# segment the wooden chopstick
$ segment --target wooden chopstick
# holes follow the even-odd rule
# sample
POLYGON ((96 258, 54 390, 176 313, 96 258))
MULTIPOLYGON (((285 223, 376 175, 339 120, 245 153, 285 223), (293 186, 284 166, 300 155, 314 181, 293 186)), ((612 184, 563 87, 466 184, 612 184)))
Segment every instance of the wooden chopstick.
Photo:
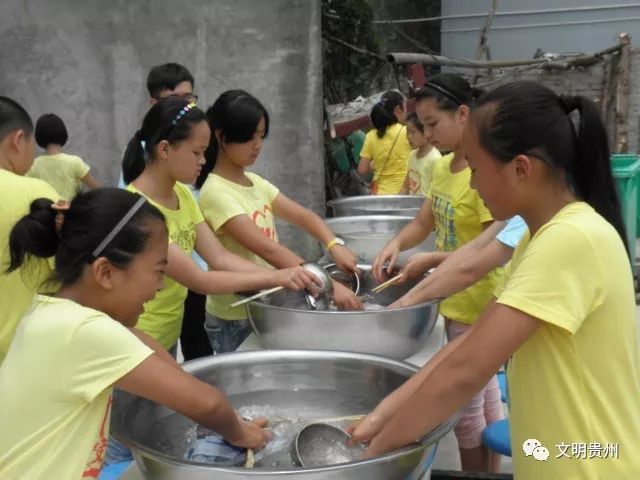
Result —
POLYGON ((372 293, 378 293, 384 290, 389 287, 399 279, 403 276, 400 274, 384 282, 371 290, 372 293))

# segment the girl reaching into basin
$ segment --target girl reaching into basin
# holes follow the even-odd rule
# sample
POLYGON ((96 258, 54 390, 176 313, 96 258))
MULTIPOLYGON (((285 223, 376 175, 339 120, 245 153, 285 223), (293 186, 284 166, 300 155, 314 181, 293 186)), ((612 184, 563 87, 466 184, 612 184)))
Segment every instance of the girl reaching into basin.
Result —
POLYGON ((266 269, 225 249, 208 227, 187 185, 194 183, 205 163, 204 152, 209 145, 210 131, 204 114, 195 104, 183 99, 169 97, 158 102, 150 109, 130 143, 123 164, 126 179, 132 177, 129 171, 142 172, 127 186, 127 190, 144 196, 165 216, 169 233, 169 250, 164 287, 147 303, 139 321, 139 328, 159 342, 167 349, 175 352, 181 329, 185 301, 188 289, 205 294, 247 291, 279 285, 296 290, 314 286, 314 278, 300 267, 291 265, 283 270, 266 269), (194 249, 211 268, 206 273, 191 259, 194 249))
MULTIPOLYGON (((207 155, 207 163, 198 181, 202 185, 199 202, 204 217, 223 245, 229 250, 261 266, 283 268, 299 266, 304 260, 279 242, 275 222, 276 218, 300 227, 323 244, 339 268, 344 271, 357 271, 356 258, 318 215, 285 196, 278 188, 258 175, 245 171, 256 162, 269 131, 269 116, 265 107, 253 95, 241 90, 230 90, 222 94, 206 112, 212 135, 207 155)), ((238 298, 232 295, 209 295, 206 306, 207 314, 205 325, 215 352, 222 353, 235 350, 250 333, 245 307, 229 307, 238 298)), ((351 310, 362 309, 363 305, 351 290, 338 282, 334 282, 334 300, 339 307, 351 310)))
MULTIPOLYGON (((436 148, 452 152, 438 160, 434 165, 429 192, 415 219, 387 244, 374 261, 373 273, 377 281, 384 280, 383 267, 388 261, 386 273, 391 273, 400 252, 419 244, 435 229, 437 252, 451 252, 471 242, 493 223, 492 215, 479 196, 469 185, 472 172, 468 164, 462 136, 472 107, 475 103, 477 94, 465 79, 458 75, 440 74, 429 78, 426 86, 416 94, 416 111, 428 132, 429 140, 436 148)), ((485 426, 503 418, 504 414, 498 380, 494 377, 488 381, 485 388, 478 392, 464 409, 462 417, 455 429, 463 471, 498 471, 500 455, 491 455, 482 444, 481 435, 485 426)), ((502 268, 491 271, 469 288, 449 297, 440 304, 440 313, 444 316, 447 338, 451 341, 465 332, 477 319, 479 315, 491 299, 492 293, 502 276, 502 268)))
POLYGON ((481 98, 464 133, 464 143, 474 186, 498 220, 521 215, 530 229, 514 252, 505 284, 495 290, 496 301, 491 302, 471 328, 440 351, 419 373, 386 399, 354 429, 355 440, 371 440, 368 455, 375 456, 411 442, 443 421, 468 401, 507 359, 510 402, 510 422, 515 478, 521 480, 568 478, 632 480, 640 477, 640 375, 640 357, 633 278, 620 206, 611 172, 607 135, 597 107, 591 100, 578 96, 560 96, 535 82, 515 82, 499 87, 481 98), (574 443, 615 447, 615 452, 566 459, 561 446, 574 443), (528 439, 535 439, 552 454, 542 462, 522 450, 528 439))
POLYGON ((162 289, 168 260, 168 231, 163 214, 142 196, 118 189, 98 189, 79 196, 68 206, 52 203, 51 199, 37 199, 31 205, 29 214, 18 221, 10 235, 11 271, 21 267, 28 269, 34 259, 55 256, 56 275, 62 286, 53 296, 37 295, 19 325, 8 353, 0 368, 0 478, 51 478, 62 479, 98 477, 103 461, 107 443, 113 386, 166 406, 220 433, 230 443, 244 448, 263 447, 270 438, 263 421, 249 422, 241 420, 219 390, 186 374, 160 344, 134 327, 144 305, 162 289))

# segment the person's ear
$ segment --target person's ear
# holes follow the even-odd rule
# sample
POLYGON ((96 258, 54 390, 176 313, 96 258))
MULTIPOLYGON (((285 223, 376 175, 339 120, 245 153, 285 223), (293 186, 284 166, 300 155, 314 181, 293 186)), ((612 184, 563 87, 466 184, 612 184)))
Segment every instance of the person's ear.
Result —
POLYGON ((168 159, 170 143, 166 140, 161 140, 156 146, 156 152, 159 158, 163 160, 167 160, 168 159))
POLYGON ((222 145, 223 137, 223 135, 221 129, 217 129, 214 131, 214 135, 218 144, 218 145, 222 145))
POLYGON ((460 105, 458 108, 457 113, 460 120, 465 123, 468 121, 470 114, 470 110, 468 106, 466 105, 460 105))
POLYGON ((100 257, 91 264, 91 270, 95 280, 100 286, 106 290, 111 290, 115 287, 114 282, 114 268, 112 263, 105 257, 100 257))
POLYGON ((512 161, 515 168, 516 177, 522 181, 528 179, 531 175, 533 171, 533 167, 532 158, 526 155, 517 155, 512 161))

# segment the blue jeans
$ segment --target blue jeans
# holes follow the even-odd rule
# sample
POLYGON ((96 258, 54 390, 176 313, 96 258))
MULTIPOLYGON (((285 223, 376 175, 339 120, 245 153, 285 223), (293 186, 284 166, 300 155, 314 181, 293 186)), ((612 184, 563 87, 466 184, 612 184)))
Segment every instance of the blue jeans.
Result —
MULTIPOLYGON (((104 466, 107 466, 122 462, 133 461, 132 452, 122 443, 116 439, 113 435, 109 435, 104 461, 104 466)), ((168 351, 175 359, 177 355, 177 343, 172 347, 168 351)), ((114 388, 113 395, 113 399, 115 400, 118 394, 118 390, 114 388)))
POLYGON ((207 313, 204 327, 215 355, 235 351, 251 333, 251 328, 247 320, 221 320, 214 316, 207 313))

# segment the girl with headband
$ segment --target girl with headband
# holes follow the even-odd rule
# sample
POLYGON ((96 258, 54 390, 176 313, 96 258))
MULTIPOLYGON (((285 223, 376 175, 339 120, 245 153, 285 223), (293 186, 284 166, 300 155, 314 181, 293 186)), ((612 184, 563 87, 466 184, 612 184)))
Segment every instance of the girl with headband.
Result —
POLYGON ((280 270, 262 268, 226 250, 207 225, 187 185, 194 184, 205 163, 204 152, 209 145, 210 130, 203 112, 194 104, 182 99, 169 97, 155 104, 148 112, 132 144, 146 146, 128 150, 129 157, 123 162, 127 168, 138 169, 142 163, 142 173, 127 187, 129 191, 143 195, 162 212, 166 219, 169 232, 169 254, 163 287, 153 299, 147 303, 139 321, 139 328, 154 338, 174 354, 180 333, 187 288, 203 294, 228 294, 280 285, 295 290, 307 288, 313 289, 317 279, 299 266, 280 270), (191 255, 195 249, 212 270, 204 272, 193 262, 191 255))
MULTIPOLYGON (((373 272, 378 281, 383 281, 386 275, 392 272, 400 251, 413 247, 422 241, 435 229, 436 249, 440 252, 452 252, 476 238, 493 222, 492 215, 477 193, 470 185, 471 173, 462 141, 464 129, 475 100, 475 93, 467 81, 460 76, 451 74, 441 74, 430 77, 426 86, 416 94, 416 111, 428 132, 430 143, 439 150, 451 152, 436 163, 432 175, 432 181, 424 203, 415 219, 387 244, 374 261, 373 272)), ((469 471, 498 471, 500 458, 498 454, 490 455, 487 449, 482 445, 481 434, 486 425, 503 418, 504 414, 497 378, 492 377, 483 389, 474 396, 463 411, 462 417, 454 429, 458 442, 462 468, 469 471)), ((452 341, 469 329, 489 301, 503 271, 499 269, 491 272, 470 287, 449 297, 440 304, 440 312, 445 318, 445 327, 448 340, 452 341)))
POLYGON ((54 296, 37 295, 21 321, 10 349, 0 369, 0 478, 98 478, 105 457, 113 386, 164 405, 219 433, 231 444, 245 448, 261 448, 272 437, 264 428, 266 420, 242 421, 220 390, 185 373, 160 344, 135 327, 144 305, 162 288, 168 261, 168 230, 162 213, 142 196, 118 189, 98 189, 76 197, 70 206, 54 204, 47 197, 32 201, 28 214, 18 221, 10 235, 10 271, 26 268, 35 260, 55 256, 56 277, 62 285, 54 296))
POLYGON ((482 97, 465 130, 463 144, 472 173, 473 186, 499 221, 520 214, 530 229, 519 244, 507 269, 506 282, 494 291, 496 298, 468 331, 441 350, 424 368, 378 406, 375 423, 370 416, 356 431, 356 441, 371 441, 368 456, 378 455, 407 444, 442 423, 479 391, 499 366, 510 360, 507 369, 510 403, 510 436, 513 449, 514 478, 521 480, 558 479, 601 479, 634 480, 640 478, 640 350, 633 278, 621 208, 611 171, 607 134, 597 106, 590 99, 579 96, 560 96, 538 83, 521 81, 500 86, 482 97))

